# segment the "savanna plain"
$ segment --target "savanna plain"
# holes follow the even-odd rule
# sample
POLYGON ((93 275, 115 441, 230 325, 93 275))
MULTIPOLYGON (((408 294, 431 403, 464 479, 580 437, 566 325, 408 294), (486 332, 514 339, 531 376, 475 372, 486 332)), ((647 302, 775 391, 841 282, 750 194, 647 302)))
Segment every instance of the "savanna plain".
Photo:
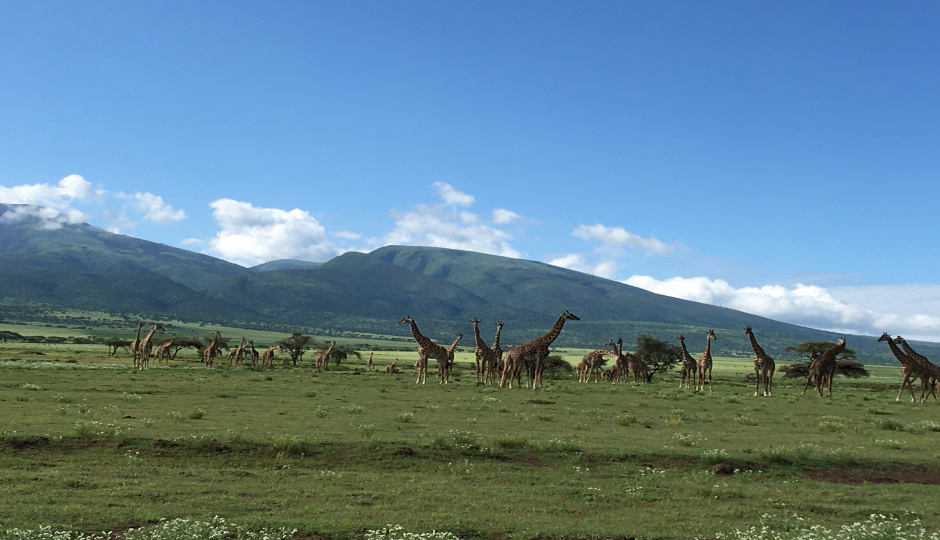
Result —
MULTIPOLYGON (((900 380, 898 367, 868 366, 873 376, 855 380, 836 378, 832 398, 802 392, 804 380, 782 380, 778 369, 772 397, 754 397, 750 359, 717 358, 713 391, 680 390, 677 373, 655 375, 652 384, 579 383, 571 373, 546 378, 544 390, 498 388, 475 382, 472 348, 458 351, 452 383, 442 386, 431 376, 419 386, 410 370, 414 352, 376 350, 374 372, 355 357, 323 374, 311 368, 312 353, 296 367, 277 359, 272 370, 222 366, 206 369, 193 352, 183 351, 171 365, 135 370, 127 353, 111 358, 103 345, 0 344, 0 528, 113 531, 116 535, 178 518, 209 521, 218 516, 254 531, 285 527, 294 538, 358 538, 392 524, 414 532, 446 531, 463 540, 602 537, 713 538, 753 527, 782 534, 819 525, 832 529, 865 522, 874 514, 933 532, 940 530, 940 420, 940 402, 911 403, 909 395, 895 402, 900 380), (398 357, 403 373, 387 375, 383 367, 398 357), (724 474, 712 470, 726 463, 724 474)), ((574 365, 586 351, 564 349, 559 353, 574 365)))

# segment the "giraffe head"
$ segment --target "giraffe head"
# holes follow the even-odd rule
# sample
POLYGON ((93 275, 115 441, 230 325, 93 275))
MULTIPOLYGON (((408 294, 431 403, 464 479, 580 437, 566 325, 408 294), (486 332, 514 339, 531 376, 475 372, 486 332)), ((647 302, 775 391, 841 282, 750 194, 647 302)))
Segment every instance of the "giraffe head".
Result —
POLYGON ((563 314, 564 319, 567 320, 571 320, 580 321, 579 317, 576 316, 570 312, 566 310, 563 314))
POLYGON ((414 320, 410 315, 403 318, 396 323, 399 324, 409 324, 415 321, 414 320))
POLYGON ((897 344, 901 344, 904 340, 904 338, 900 335, 895 338, 894 339, 894 343, 897 344))
POLYGON ((714 340, 717 340, 717 338, 713 330, 709 329, 707 332, 707 337, 714 340))
POLYGON ((497 323, 496 321, 496 326, 500 328, 502 328, 504 326, 504 322, 502 321, 498 321, 497 323))
POLYGON ((684 343, 685 336, 681 335, 676 338, 682 343, 684 343))
POLYGON ((475 326, 479 324, 479 320, 475 317, 468 322, 470 322, 475 326))
POLYGON ((749 326, 745 326, 744 329, 745 334, 750 335, 752 334, 752 328, 749 326))
POLYGON ((884 341, 891 342, 892 340, 891 336, 886 332, 885 332, 876 340, 879 342, 884 341))
POLYGON ((846 341, 845 337, 840 337, 840 338, 837 343, 837 346, 844 346, 846 343, 846 341))
POLYGON ((162 332, 166 329, 159 324, 155 324, 154 329, 162 332))

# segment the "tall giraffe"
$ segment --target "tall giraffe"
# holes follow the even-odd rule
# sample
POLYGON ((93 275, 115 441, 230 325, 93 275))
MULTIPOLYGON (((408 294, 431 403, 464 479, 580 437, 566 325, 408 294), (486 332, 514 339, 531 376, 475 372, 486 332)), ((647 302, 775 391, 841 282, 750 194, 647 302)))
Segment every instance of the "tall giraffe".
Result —
POLYGON ((259 353, 255 348, 253 344, 253 340, 248 340, 248 348, 250 349, 249 353, 248 353, 251 359, 251 366, 254 367, 258 364, 259 357, 259 353))
POLYGON ((330 354, 337 343, 333 340, 328 347, 323 351, 317 355, 315 362, 316 372, 324 372, 328 370, 330 354))
POLYGON ((496 384, 498 375, 502 368, 503 352, 500 346, 500 336, 504 324, 503 320, 496 323, 496 330, 494 342, 491 348, 493 352, 492 361, 486 368, 486 379, 488 385, 496 384))
MULTIPOLYGON (((637 383, 640 378, 645 383, 650 383, 652 376, 649 370, 648 364, 640 357, 631 353, 623 353, 622 338, 618 338, 618 349, 626 364, 626 366, 633 376, 633 382, 637 383)), ((622 375, 624 378, 624 382, 626 382, 627 370, 623 370, 622 375)))
POLYGON ((704 352, 697 360, 697 369, 698 379, 696 387, 696 391, 704 391, 705 378, 707 373, 709 388, 713 392, 712 377, 712 369, 713 363, 710 348, 710 344, 711 340, 718 340, 712 329, 707 330, 706 347, 704 352))
POLYGON ((828 388, 829 396, 832 397, 832 384, 837 366, 836 356, 844 350, 846 345, 846 340, 842 336, 835 346, 827 350, 815 358, 811 364, 811 368, 804 386, 802 395, 804 395, 812 377, 815 376, 815 385, 820 397, 822 397, 824 388, 828 388))
POLYGON ((485 382, 487 369, 488 365, 492 362, 492 358, 495 354, 492 348, 485 343, 480 335, 479 324, 479 320, 475 317, 469 321, 473 324, 475 343, 476 347, 474 352, 475 356, 476 370, 476 382, 485 382))
POLYGON ((418 345, 418 359, 416 367, 418 377, 416 384, 420 383, 422 384, 426 383, 427 367, 429 358, 434 358, 438 363, 440 370, 444 370, 449 362, 449 355, 448 350, 444 347, 435 343, 429 338, 421 334, 413 318, 408 316, 400 320, 397 324, 409 324, 414 338, 418 345))
POLYGON ((137 327, 136 338, 131 342, 129 346, 131 351, 134 368, 139 366, 139 351, 138 347, 140 343, 140 335, 143 325, 143 321, 137 321, 137 327))
POLYGON ((274 356, 276 351, 280 349, 280 345, 272 345, 265 350, 261 355, 261 367, 265 369, 272 367, 274 356))
POLYGON ((902 347, 906 355, 919 363, 924 369, 930 373, 927 383, 931 394, 937 399, 937 395, 936 386, 939 379, 940 381, 940 367, 932 363, 928 358, 921 355, 912 348, 903 337, 898 336, 893 340, 902 347))
POLYGON ((442 383, 445 384, 448 382, 451 375, 454 363, 455 353, 456 346, 463 337, 463 333, 458 333, 455 340, 447 349, 448 357, 448 361, 443 372, 439 373, 442 383))
POLYGON ((681 368, 681 378, 679 388, 681 389, 682 387, 689 388, 694 379, 697 367, 696 361, 688 351, 684 342, 685 337, 681 335, 677 337, 680 342, 683 354, 683 358, 681 368))
POLYGON ((149 359, 153 348, 152 337, 154 333, 158 330, 162 332, 166 330, 161 325, 155 324, 144 338, 138 345, 139 362, 138 369, 148 369, 149 365, 149 359))
POLYGON ((510 379, 510 389, 512 384, 512 376, 518 373, 526 367, 531 374, 531 385, 533 389, 542 388, 542 374, 544 370, 544 363, 549 354, 549 347, 560 333, 566 320, 580 320, 578 317, 566 310, 558 319, 549 332, 540 337, 525 343, 508 351, 500 383, 501 388, 505 385, 505 381, 508 375, 510 379))
MULTIPOLYGON (((913 403, 916 399, 914 395, 912 380, 922 377, 917 373, 918 369, 917 362, 905 354, 897 345, 892 337, 886 332, 879 337, 877 341, 887 343, 892 353, 902 366, 901 371, 904 376, 896 401, 899 401, 905 387, 909 387, 913 403)), ((922 386, 924 384, 922 379, 922 386)))
POLYGON ((373 357, 374 353, 370 353, 369 357, 367 361, 367 370, 372 372, 373 368, 373 357))
POLYGON ((206 367, 211 368, 215 358, 219 353, 218 346, 218 342, 221 337, 220 331, 215 331, 213 337, 213 338, 208 346, 203 350, 203 360, 206 367))
POLYGON ((754 395, 757 396, 760 390, 761 382, 764 381, 764 396, 768 397, 772 395, 772 382, 775 369, 775 362, 758 344, 750 326, 745 326, 744 331, 749 339, 755 355, 754 362, 754 368, 757 378, 757 384, 754 395))
POLYGON ((236 348, 231 350, 228 355, 228 364, 231 366, 237 366, 241 361, 244 350, 247 344, 246 338, 242 337, 240 343, 236 348))

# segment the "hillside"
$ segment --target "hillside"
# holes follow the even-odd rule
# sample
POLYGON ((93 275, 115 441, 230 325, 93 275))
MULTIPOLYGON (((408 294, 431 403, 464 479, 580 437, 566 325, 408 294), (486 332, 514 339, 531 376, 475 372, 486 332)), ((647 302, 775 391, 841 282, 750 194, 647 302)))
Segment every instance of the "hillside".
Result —
MULTIPOLYGON (((449 249, 389 245, 368 254, 349 252, 321 265, 304 261, 276 260, 250 269, 202 254, 108 232, 85 224, 47 228, 37 218, 9 219, 5 214, 23 205, 0 205, 0 307, 0 317, 28 317, 32 312, 24 307, 13 314, 12 307, 35 304, 42 309, 55 307, 279 329, 292 328, 325 333, 347 331, 410 336, 408 329, 395 323, 405 315, 413 315, 425 334, 439 341, 449 341, 456 332, 465 333, 464 347, 473 342, 469 318, 478 317, 486 340, 491 340, 495 321, 505 321, 504 343, 511 346, 545 333, 564 310, 575 312, 582 320, 567 324, 556 345, 592 348, 619 336, 631 344, 638 335, 649 334, 672 341, 683 333, 694 355, 703 348, 705 330, 713 328, 719 337, 713 348, 715 355, 752 355, 741 327, 751 325, 765 350, 780 359, 786 347, 805 341, 836 340, 839 335, 771 320, 728 309, 662 296, 618 282, 541 263, 449 249)), ((847 336, 862 362, 894 362, 886 347, 870 336, 847 336)), ((914 346, 927 356, 940 357, 940 345, 919 342, 914 346)))

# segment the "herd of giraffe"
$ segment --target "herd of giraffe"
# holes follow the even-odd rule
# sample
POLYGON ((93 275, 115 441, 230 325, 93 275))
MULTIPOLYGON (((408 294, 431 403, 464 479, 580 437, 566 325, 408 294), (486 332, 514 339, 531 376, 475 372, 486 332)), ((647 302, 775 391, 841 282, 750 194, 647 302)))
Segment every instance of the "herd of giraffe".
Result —
MULTIPOLYGON (((498 321, 493 345, 487 345, 481 336, 478 318, 471 319, 475 341, 476 382, 485 384, 513 388, 513 380, 521 388, 523 374, 527 377, 526 388, 542 388, 542 378, 550 346, 559 336, 566 321, 581 319, 566 310, 547 333, 504 353, 500 346, 500 335, 505 323, 498 321)), ((631 373, 635 382, 650 382, 652 374, 646 362, 638 356, 624 351, 621 338, 606 344, 609 348, 596 349, 585 355, 575 369, 581 383, 603 380, 615 383, 625 383, 631 373), (602 371, 606 356, 615 359, 611 368, 602 371)), ((937 385, 940 380, 940 367, 918 353, 900 336, 893 338, 886 332, 877 340, 886 342, 901 366, 903 380, 896 400, 900 400, 905 388, 909 389, 912 401, 925 401, 931 395, 938 400, 937 385), (921 396, 915 399, 913 384, 919 378, 921 382, 921 396)), ((426 382, 429 359, 437 360, 439 383, 448 384, 452 372, 455 350, 463 335, 459 333, 448 348, 435 343, 421 332, 412 316, 405 316, 397 324, 408 324, 418 345, 418 359, 414 364, 418 385, 426 382)), ((683 335, 678 336, 682 352, 679 388, 690 388, 694 382, 696 391, 704 391, 706 379, 712 392, 712 367, 711 342, 718 339, 712 329, 706 331, 705 351, 696 359, 688 352, 683 335)), ((838 367, 837 356, 847 347, 844 336, 831 348, 821 353, 810 348, 811 359, 803 396, 811 383, 821 397, 826 389, 832 397, 832 383, 838 367)), ((172 339, 153 348, 153 334, 166 330, 156 323, 141 340, 142 322, 138 321, 136 339, 130 343, 134 366, 146 370, 152 357, 158 364, 169 364, 172 339)), ((775 362, 759 345, 750 326, 744 328, 754 353, 754 368, 757 384, 754 395, 771 396, 775 362)), ((253 367, 270 368, 279 345, 272 345, 259 355, 252 341, 242 337, 239 345, 228 353, 228 365, 237 367, 247 354, 253 367)), ((220 334, 217 330, 203 353, 204 364, 211 368, 215 358, 220 355, 220 334)), ((337 343, 333 340, 326 349, 317 355, 315 365, 317 372, 327 371, 330 354, 337 343)), ((384 367, 387 374, 398 373, 397 359, 384 367)), ((372 369, 371 353, 367 365, 372 369)))

